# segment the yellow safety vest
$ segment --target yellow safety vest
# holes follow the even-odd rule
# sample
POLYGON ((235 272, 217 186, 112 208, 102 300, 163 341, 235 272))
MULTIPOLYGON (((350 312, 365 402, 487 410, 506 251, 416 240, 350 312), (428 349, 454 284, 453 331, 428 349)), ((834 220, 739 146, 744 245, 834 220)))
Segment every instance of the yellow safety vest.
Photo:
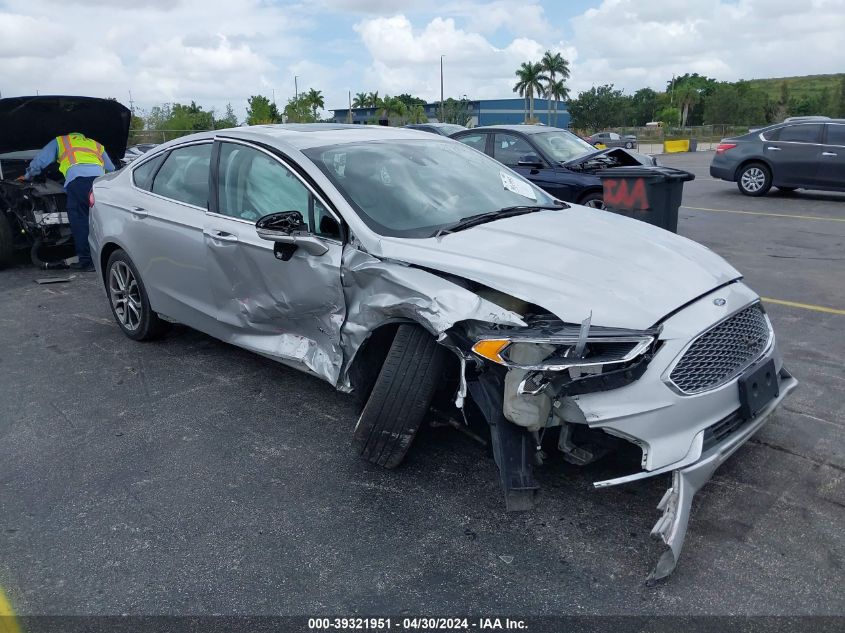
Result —
POLYGON ((57 137, 59 170, 66 177, 68 169, 75 164, 96 164, 104 168, 103 154, 104 150, 102 145, 96 141, 88 138, 79 133, 73 133, 57 137))

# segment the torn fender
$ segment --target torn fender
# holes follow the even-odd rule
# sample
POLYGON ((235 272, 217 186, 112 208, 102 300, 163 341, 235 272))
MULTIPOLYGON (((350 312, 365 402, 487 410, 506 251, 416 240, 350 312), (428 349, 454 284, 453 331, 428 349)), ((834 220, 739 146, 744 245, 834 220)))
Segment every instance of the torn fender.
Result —
POLYGON ((398 261, 379 259, 348 244, 344 249, 341 274, 347 317, 341 329, 341 346, 345 357, 344 370, 336 387, 343 391, 352 391, 348 372, 357 351, 373 331, 381 325, 392 320, 408 320, 420 324, 441 340, 443 333, 461 321, 472 320, 496 324, 521 327, 526 325, 519 315, 479 296, 474 292, 450 282, 445 278, 398 261))

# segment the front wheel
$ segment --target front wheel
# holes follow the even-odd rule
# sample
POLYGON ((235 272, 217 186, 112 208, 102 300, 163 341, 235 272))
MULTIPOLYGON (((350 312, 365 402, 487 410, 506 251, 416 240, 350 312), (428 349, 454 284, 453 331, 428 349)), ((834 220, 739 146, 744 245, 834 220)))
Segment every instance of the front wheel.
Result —
POLYGON ((427 414, 443 372, 446 350, 435 341, 434 337, 420 326, 405 324, 399 326, 371 393, 361 413, 353 433, 353 447, 357 453, 372 463, 388 468, 393 468, 399 465, 407 453, 416 434, 427 414))
POLYGON ((607 208, 603 200, 603 193, 599 192, 593 192, 583 197, 578 203, 582 205, 591 208, 603 210, 607 208))
POLYGON ((752 163, 743 167, 738 174, 737 185, 740 192, 745 195, 756 197, 765 195, 771 187, 772 178, 770 169, 765 165, 761 163, 752 163))
POLYGON ((625 144, 625 148, 628 149, 633 149, 633 142, 629 141, 628 140, 625 144))
POLYGON ((159 337, 166 330, 166 325, 151 308, 146 290, 135 266, 124 250, 116 250, 110 257, 107 264, 105 277, 108 294, 113 315, 124 334, 131 339, 138 341, 149 340, 159 337))

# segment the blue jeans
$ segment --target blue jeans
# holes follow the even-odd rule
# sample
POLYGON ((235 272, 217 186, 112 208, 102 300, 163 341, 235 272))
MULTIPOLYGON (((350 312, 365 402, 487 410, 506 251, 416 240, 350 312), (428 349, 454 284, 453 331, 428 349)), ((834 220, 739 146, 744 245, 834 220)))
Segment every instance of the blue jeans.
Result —
POLYGON ((80 265, 88 266, 93 264, 88 243, 89 227, 89 197, 95 177, 77 177, 65 186, 67 195, 66 202, 66 209, 76 252, 80 265))

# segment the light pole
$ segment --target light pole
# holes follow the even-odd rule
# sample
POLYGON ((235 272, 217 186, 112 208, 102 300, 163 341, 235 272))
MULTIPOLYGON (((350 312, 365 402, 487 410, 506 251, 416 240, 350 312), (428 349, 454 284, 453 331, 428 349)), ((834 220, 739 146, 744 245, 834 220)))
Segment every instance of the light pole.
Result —
POLYGON ((298 86, 297 79, 298 81, 298 76, 296 76, 294 77, 295 85, 295 101, 298 101, 298 86))
POLYGON ((444 94, 443 71, 443 61, 444 55, 440 55, 440 85, 441 89, 440 104, 440 121, 442 124, 444 117, 444 94))

